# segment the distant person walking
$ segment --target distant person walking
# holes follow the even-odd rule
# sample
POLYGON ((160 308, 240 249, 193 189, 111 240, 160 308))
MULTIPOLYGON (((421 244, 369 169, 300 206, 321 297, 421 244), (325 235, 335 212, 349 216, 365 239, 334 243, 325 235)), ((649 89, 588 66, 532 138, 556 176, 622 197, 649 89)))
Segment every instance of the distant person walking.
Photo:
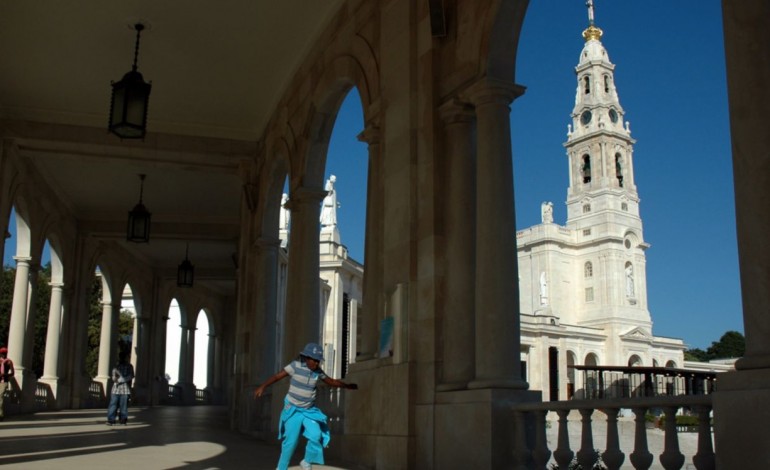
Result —
POLYGON ((326 415, 315 406, 317 384, 319 380, 332 387, 344 388, 354 390, 358 388, 356 384, 350 384, 328 377, 319 367, 323 357, 322 349, 318 344, 308 343, 298 357, 282 370, 269 378, 255 390, 255 398, 261 397, 267 387, 287 377, 291 377, 288 392, 284 400, 284 405, 280 420, 278 438, 283 439, 282 448, 277 470, 287 470, 292 456, 296 448, 301 431, 307 441, 304 458, 299 464, 303 470, 312 470, 312 464, 324 464, 323 448, 328 446, 330 438, 326 415))
POLYGON ((134 377, 134 368, 128 361, 126 352, 119 353, 119 361, 112 371, 112 377, 113 383, 107 417, 107 425, 112 425, 116 424, 116 418, 119 419, 120 424, 127 425, 127 415, 128 401, 131 391, 131 383, 134 377))
POLYGON ((4 395, 12 378, 15 374, 15 371, 13 361, 7 358, 7 353, 8 351, 6 347, 0 347, 0 421, 4 420, 4 395))

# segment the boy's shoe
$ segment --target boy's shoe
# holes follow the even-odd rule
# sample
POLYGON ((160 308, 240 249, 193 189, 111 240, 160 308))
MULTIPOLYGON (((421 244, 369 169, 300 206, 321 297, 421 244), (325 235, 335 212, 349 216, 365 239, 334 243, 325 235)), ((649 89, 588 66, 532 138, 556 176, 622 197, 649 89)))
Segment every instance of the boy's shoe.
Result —
POLYGON ((302 470, 312 470, 312 465, 303 459, 300 463, 300 468, 301 466, 302 470))
POLYGON ((109 426, 111 426, 115 425, 115 422, 114 421, 108 421, 105 423, 109 426))

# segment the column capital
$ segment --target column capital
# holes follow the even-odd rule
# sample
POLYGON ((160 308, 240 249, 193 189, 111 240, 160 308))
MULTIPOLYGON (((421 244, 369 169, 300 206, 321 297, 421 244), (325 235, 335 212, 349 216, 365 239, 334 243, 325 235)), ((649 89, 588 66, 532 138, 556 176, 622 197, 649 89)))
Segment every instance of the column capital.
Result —
POLYGON ((291 211, 297 211, 301 210, 301 207, 312 203, 319 204, 328 195, 328 191, 323 189, 315 188, 300 187, 290 193, 290 199, 286 202, 285 207, 291 211))
POLYGON ((265 237, 259 237, 254 241, 254 245, 259 249, 276 249, 280 247, 281 241, 279 238, 265 237))
POLYGON ((357 140, 368 144, 369 145, 375 145, 380 143, 380 130, 379 126, 372 124, 368 124, 357 136, 357 140))
POLYGON ((32 257, 20 256, 13 256, 13 258, 16 262, 17 266, 21 264, 21 265, 25 265, 29 267, 32 265, 31 260, 32 262, 32 257))
POLYGON ((473 108, 471 104, 456 97, 454 97, 439 106, 438 109, 439 115, 442 121, 446 124, 460 123, 469 122, 473 120, 475 116, 473 108))
POLYGON ((476 106, 493 103, 509 105, 515 99, 524 94, 526 87, 510 82, 491 78, 483 78, 469 87, 464 93, 472 103, 476 106))

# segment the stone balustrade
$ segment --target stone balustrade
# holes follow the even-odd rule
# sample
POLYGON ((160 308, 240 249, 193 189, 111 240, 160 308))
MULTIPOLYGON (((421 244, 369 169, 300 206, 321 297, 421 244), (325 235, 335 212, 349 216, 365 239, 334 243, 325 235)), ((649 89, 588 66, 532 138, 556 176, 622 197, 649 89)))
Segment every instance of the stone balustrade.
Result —
POLYGON ((576 400, 519 404, 512 407, 516 428, 517 442, 512 443, 514 456, 519 469, 568 469, 577 462, 583 469, 605 468, 611 470, 626 468, 645 470, 652 468, 661 468, 672 470, 684 468, 686 457, 681 451, 676 423, 676 412, 683 408, 688 409, 699 417, 697 440, 697 451, 692 457, 692 463, 685 467, 700 470, 713 470, 715 466, 711 427, 712 395, 681 395, 633 398, 618 398, 594 400, 576 400), (652 410, 662 410, 665 417, 664 426, 663 451, 655 458, 648 444, 648 413, 652 410), (633 449, 621 449, 618 427, 618 417, 622 410, 631 410, 634 415, 633 449), (549 448, 547 432, 549 427, 547 418, 549 411, 558 414, 556 448, 549 448), (580 447, 576 452, 571 446, 569 428, 578 425, 575 421, 570 422, 570 416, 575 417, 577 411, 580 416, 580 447), (599 428, 606 428, 606 444, 603 452, 599 452, 594 444, 594 436, 599 428), (607 418, 601 427, 592 425, 592 416, 597 409, 607 418), (627 456, 624 451, 631 451, 627 456))

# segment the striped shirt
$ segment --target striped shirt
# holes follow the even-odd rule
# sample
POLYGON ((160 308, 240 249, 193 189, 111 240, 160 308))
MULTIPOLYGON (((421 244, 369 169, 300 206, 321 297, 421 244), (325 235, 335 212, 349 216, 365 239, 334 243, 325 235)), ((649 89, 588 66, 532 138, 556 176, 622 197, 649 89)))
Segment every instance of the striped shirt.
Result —
POLYGON ((286 399, 292 404, 300 408, 311 408, 314 404, 316 393, 316 385, 318 380, 322 380, 327 377, 324 372, 319 368, 313 371, 308 368, 305 363, 300 360, 295 360, 283 369, 290 375, 290 384, 286 399))
POLYGON ((134 370, 132 365, 128 363, 120 363, 113 369, 112 373, 114 382, 111 393, 117 395, 131 395, 131 382, 134 377, 134 370))

